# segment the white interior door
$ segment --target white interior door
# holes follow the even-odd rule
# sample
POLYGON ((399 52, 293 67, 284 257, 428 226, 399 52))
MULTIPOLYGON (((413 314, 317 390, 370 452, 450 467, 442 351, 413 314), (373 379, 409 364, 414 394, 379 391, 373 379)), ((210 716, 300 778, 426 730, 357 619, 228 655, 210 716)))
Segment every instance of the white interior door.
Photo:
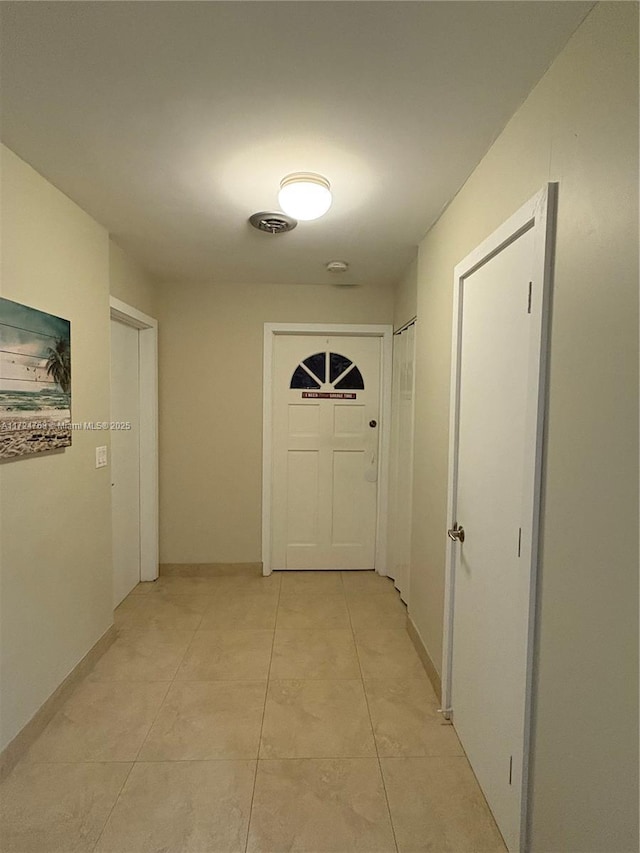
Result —
POLYGON ((529 203, 456 269, 457 306, 454 357, 452 452, 449 545, 452 611, 449 633, 445 635, 445 673, 450 680, 443 684, 443 700, 510 852, 522 850, 525 842, 530 718, 531 668, 541 459, 544 368, 545 312, 550 246, 547 236, 548 189, 529 203))
POLYGON ((114 608, 119 604, 140 580, 140 466, 139 425, 140 421, 139 402, 140 398, 139 379, 139 333, 138 329, 112 319, 111 324, 111 421, 121 424, 131 424, 131 429, 111 429, 112 532, 114 608))
POLYGON ((391 451, 391 486, 389 552, 389 574, 393 579, 403 601, 408 605, 411 537, 412 495, 413 476, 414 407, 415 322, 394 335, 393 360, 392 422, 391 451))
POLYGON ((375 564, 380 398, 381 338, 377 337, 292 335, 278 335, 274 342, 272 392, 272 542, 271 565, 273 569, 373 569, 375 564))

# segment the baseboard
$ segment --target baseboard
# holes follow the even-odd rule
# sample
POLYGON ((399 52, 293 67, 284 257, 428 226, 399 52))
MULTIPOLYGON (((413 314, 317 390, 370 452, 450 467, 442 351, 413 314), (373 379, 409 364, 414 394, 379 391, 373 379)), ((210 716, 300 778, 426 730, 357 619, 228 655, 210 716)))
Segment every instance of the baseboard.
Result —
POLYGON ((428 652, 416 627, 410 618, 407 617, 406 629, 410 637, 438 699, 441 704, 442 698, 442 688, 440 676, 428 652))
POLYGON ((262 576, 262 562, 252 563, 182 563, 178 564, 170 563, 160 564, 159 569, 160 576, 167 577, 216 577, 241 575, 256 576, 262 576))
POLYGON ((44 730, 53 717, 69 697, 73 690, 111 645, 116 640, 117 632, 113 624, 102 636, 49 697, 29 721, 0 753, 0 782, 5 778, 44 730))

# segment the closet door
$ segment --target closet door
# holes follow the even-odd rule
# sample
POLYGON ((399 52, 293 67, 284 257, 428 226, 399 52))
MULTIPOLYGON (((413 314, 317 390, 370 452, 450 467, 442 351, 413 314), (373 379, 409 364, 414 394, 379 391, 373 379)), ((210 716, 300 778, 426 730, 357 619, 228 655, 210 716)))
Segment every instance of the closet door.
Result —
POLYGON ((411 537, 412 491, 413 473, 415 325, 415 321, 394 336, 393 394, 392 399, 392 430, 390 538, 389 574, 393 577, 403 600, 408 604, 411 537))

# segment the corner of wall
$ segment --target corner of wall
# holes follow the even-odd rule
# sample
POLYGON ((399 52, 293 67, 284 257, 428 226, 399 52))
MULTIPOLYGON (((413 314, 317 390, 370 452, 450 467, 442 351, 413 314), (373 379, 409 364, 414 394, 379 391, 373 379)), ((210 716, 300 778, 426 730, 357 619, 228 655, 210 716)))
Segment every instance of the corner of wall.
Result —
POLYGON ((418 269, 418 251, 416 247, 415 256, 406 268, 394 289, 394 314, 393 325, 395 331, 415 318, 417 314, 417 291, 418 269))
POLYGON ((158 286, 153 277, 142 265, 126 252, 110 236, 109 241, 109 291, 111 295, 150 316, 156 318, 159 298, 158 286))

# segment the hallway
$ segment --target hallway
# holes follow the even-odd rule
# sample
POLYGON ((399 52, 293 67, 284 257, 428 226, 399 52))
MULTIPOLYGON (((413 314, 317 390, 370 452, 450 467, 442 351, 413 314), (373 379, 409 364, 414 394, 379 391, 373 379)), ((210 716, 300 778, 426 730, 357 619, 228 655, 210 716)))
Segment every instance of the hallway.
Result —
POLYGON ((505 849, 454 732, 436 713, 437 701, 405 629, 405 609, 391 581, 369 572, 304 573, 271 576, 169 577, 138 586, 115 612, 118 637, 1 788, 2 853, 104 853, 277 851, 437 851, 441 853, 496 853, 505 849))

